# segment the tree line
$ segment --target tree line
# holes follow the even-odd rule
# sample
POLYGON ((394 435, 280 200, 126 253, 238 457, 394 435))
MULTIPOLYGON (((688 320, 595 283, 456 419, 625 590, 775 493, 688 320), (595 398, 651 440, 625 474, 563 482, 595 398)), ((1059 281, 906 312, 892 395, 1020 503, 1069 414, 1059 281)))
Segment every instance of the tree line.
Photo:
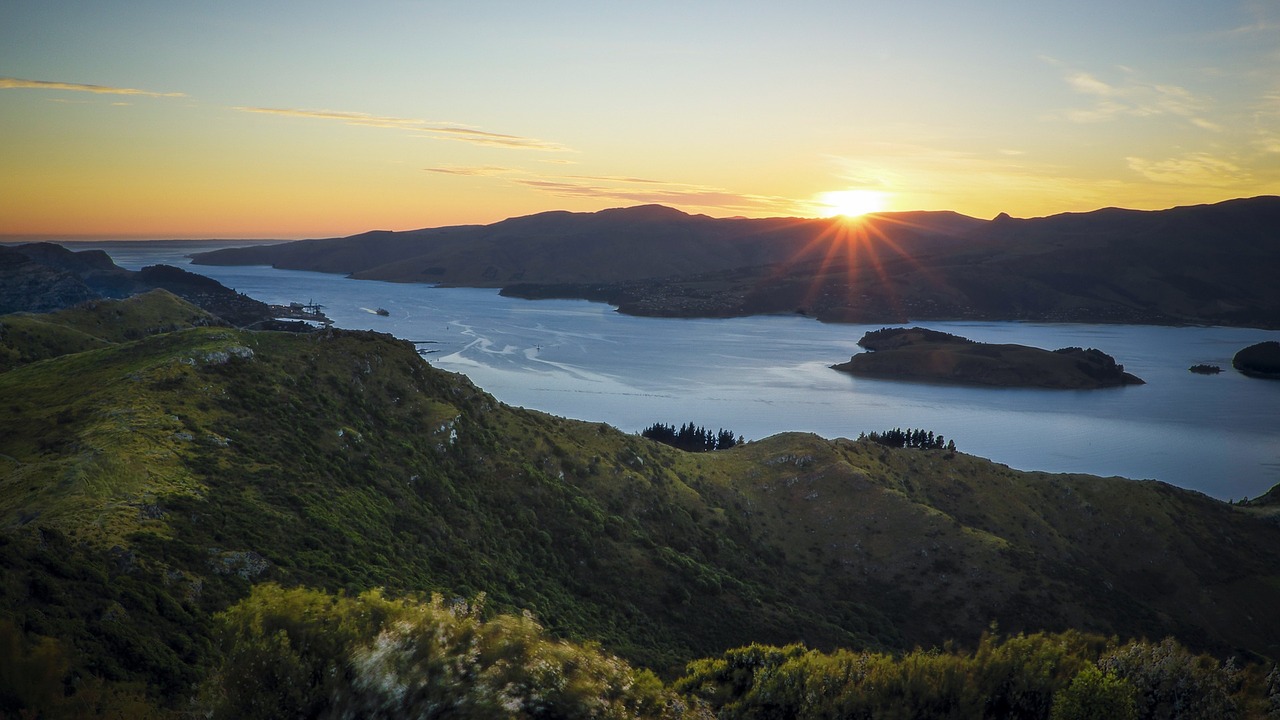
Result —
POLYGON ((881 432, 861 433, 858 440, 868 440, 893 448, 932 449, 945 449, 951 452, 957 451, 954 440, 946 441, 943 435, 920 429, 906 429, 897 428, 881 432))
POLYGON ((641 431, 642 436, 686 451, 699 452, 728 449, 745 442, 741 435, 736 436, 733 432, 722 428, 714 432, 704 427, 696 426, 692 422, 683 424, 678 430, 674 425, 655 423, 641 431))

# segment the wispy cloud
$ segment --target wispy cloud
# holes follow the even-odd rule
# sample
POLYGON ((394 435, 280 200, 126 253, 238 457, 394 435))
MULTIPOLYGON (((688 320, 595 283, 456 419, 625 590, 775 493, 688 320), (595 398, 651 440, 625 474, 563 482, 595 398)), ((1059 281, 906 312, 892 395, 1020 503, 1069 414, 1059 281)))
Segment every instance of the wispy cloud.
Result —
POLYGON ((1213 187, 1225 187, 1250 180, 1249 172, 1231 161, 1205 153, 1191 153, 1184 156, 1155 161, 1137 157, 1126 158, 1129 167, 1147 179, 1159 183, 1213 187))
POLYGON ((232 109, 243 112, 336 121, 351 125, 412 131, 427 137, 459 141, 479 145, 521 149, 560 152, 572 152, 570 148, 557 143, 521 136, 480 130, 457 123, 390 116, 381 116, 358 112, 281 108, 253 107, 238 106, 232 109))
POLYGON ((570 148, 557 143, 531 138, 458 127, 435 126, 421 128, 426 132, 441 139, 450 139, 482 145, 560 152, 571 152, 570 148))
POLYGON ((426 171, 443 174, 465 176, 477 176, 484 177, 499 176, 523 172, 519 169, 497 166, 483 166, 469 167, 446 166, 442 167, 434 167, 424 168, 426 171))
MULTIPOLYGON (((400 130, 435 139, 451 140, 484 146, 557 152, 573 152, 570 148, 558 143, 524 136, 487 131, 454 122, 376 115, 361 112, 263 107, 233 106, 236 111, 261 114, 342 122, 349 125, 400 130)), ((140 89, 58 81, 32 80, 0 76, 0 89, 36 89, 70 91, 100 94, 155 97, 188 97, 184 92, 158 92, 140 89)))
POLYGON ((521 178, 513 182, 559 197, 607 199, 646 204, 651 203, 720 210, 786 213, 795 205, 795 201, 781 197, 736 193, 721 188, 650 181, 638 178, 627 178, 617 181, 601 178, 602 182, 590 182, 588 178, 566 176, 558 178, 521 178), (636 184, 651 185, 656 187, 636 188, 636 184), (618 186, 613 182, 620 182, 628 186, 618 186))
POLYGON ((667 181, 632 177, 616 176, 570 175, 565 177, 578 180, 585 180, 642 184, 665 185, 678 185, 667 181))
POLYGON ((498 177, 509 183, 532 189, 558 197, 581 199, 602 199, 644 204, 653 203, 716 210, 785 213, 792 212, 796 202, 787 198, 737 193, 720 188, 631 176, 542 174, 514 168, 497 166, 445 166, 424 168, 429 172, 451 175, 478 177, 498 177))
POLYGON ((0 89, 35 89, 73 91, 101 94, 143 96, 152 97, 186 97, 186 93, 176 92, 159 92, 140 89, 55 81, 31 80, 9 77, 0 77, 0 89))
POLYGON ((1277 7, 1273 0, 1255 0, 1244 3, 1241 10, 1253 16, 1251 20, 1235 27, 1210 33, 1209 38, 1233 42, 1256 37, 1280 34, 1280 22, 1275 18, 1277 7))
POLYGON ((322 110, 314 110, 235 106, 234 110, 243 112, 328 120, 338 120, 347 124, 376 127, 411 128, 424 124, 426 121, 373 115, 365 113, 322 110))
POLYGON ((1269 155, 1280 153, 1280 85, 1270 91, 1262 94, 1252 106, 1252 124, 1254 135, 1253 144, 1262 154, 1269 155))
POLYGON ((1077 94, 1088 98, 1093 102, 1087 107, 1066 110, 1064 118, 1077 123, 1099 123, 1122 117, 1176 117, 1202 129, 1218 132, 1223 127, 1205 116, 1213 105, 1209 99, 1198 96, 1186 88, 1174 84, 1142 82, 1134 69, 1124 67, 1118 68, 1124 76, 1118 81, 1109 82, 1085 71, 1069 68, 1059 61, 1047 57, 1041 59, 1064 70, 1063 81, 1077 94))

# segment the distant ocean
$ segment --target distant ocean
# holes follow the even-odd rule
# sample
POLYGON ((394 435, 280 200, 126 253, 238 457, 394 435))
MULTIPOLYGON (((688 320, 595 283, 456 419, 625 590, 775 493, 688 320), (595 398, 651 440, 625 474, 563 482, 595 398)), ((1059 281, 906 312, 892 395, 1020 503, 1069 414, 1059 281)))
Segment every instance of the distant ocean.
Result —
POLYGON ((826 325, 794 315, 731 319, 663 319, 627 317, 602 304, 559 300, 529 301, 500 297, 497 291, 349 280, 341 276, 258 267, 190 266, 185 254, 243 243, 191 242, 67 244, 73 249, 102 248, 125 268, 166 263, 204 274, 260 300, 275 303, 316 301, 340 327, 380 330, 420 344, 432 366, 464 374, 503 402, 635 431, 655 422, 725 428, 753 439, 784 431, 807 431, 831 438, 899 427, 925 428, 955 440, 960 450, 1022 469, 1156 479, 1225 499, 1255 497, 1280 481, 1280 382, 1246 378, 1230 369, 1232 354, 1249 344, 1280 339, 1280 332, 1237 328, 1014 323, 928 322, 920 324, 980 341, 1018 343, 1051 349, 1066 346, 1096 347, 1113 356, 1147 385, 1088 391, 971 388, 860 379, 828 368, 860 351, 855 342, 873 325, 826 325), (1220 364, 1225 372, 1212 376, 1191 374, 1187 368, 1198 363, 1220 364))

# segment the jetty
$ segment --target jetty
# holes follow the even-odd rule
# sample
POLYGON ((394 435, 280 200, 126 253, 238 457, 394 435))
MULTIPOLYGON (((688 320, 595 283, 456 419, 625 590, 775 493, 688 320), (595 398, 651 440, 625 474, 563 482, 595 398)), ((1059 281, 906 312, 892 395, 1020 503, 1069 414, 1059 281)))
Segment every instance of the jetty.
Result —
POLYGON ((269 305, 270 311, 275 319, 304 321, 310 323, 317 323, 325 327, 333 325, 333 320, 327 317, 323 312, 324 307, 313 300, 308 303, 292 302, 288 305, 269 305))

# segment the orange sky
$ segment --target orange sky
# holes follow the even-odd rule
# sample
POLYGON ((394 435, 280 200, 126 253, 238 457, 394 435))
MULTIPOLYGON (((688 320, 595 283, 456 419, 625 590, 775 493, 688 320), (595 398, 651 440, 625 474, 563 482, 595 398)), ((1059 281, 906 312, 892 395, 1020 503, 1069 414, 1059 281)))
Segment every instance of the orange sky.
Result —
POLYGON ((752 3, 653 3, 613 9, 596 3, 419 2, 327 3, 131 3, 123 7, 54 1, 0 7, 0 237, 313 237, 497 220, 551 209, 586 210, 654 202, 715 216, 824 215, 836 211, 831 198, 853 199, 865 210, 949 209, 984 218, 1004 211, 1022 217, 1117 206, 1152 209, 1280 192, 1280 2, 1082 2, 1049 8, 989 2, 904 2, 884 7, 848 2, 752 3))

